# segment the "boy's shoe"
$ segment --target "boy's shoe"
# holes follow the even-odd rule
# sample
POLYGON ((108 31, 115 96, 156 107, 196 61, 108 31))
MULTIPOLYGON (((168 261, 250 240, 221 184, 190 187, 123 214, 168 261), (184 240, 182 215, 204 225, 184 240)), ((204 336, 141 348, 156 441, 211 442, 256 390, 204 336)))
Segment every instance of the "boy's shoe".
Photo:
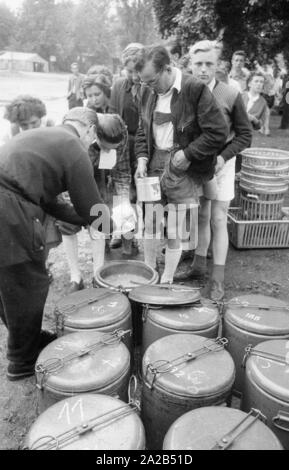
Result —
POLYGON ((33 376, 35 372, 35 363, 31 364, 19 363, 9 362, 6 375, 8 380, 10 381, 14 381, 21 380, 28 377, 33 376))

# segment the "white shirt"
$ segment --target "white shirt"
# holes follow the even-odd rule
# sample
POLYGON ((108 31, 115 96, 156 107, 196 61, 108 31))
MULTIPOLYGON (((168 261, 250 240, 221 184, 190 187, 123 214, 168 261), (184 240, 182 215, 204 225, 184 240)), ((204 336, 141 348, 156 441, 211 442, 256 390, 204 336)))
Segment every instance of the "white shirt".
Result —
MULTIPOLYGON (((155 145, 156 149, 167 150, 173 148, 173 138, 174 130, 172 121, 164 124, 160 125, 153 124, 153 129, 155 145)), ((164 113, 171 113, 171 100, 175 89, 179 92, 181 91, 181 87, 182 73, 178 68, 172 68, 176 73, 175 81, 171 88, 164 94, 159 94, 156 105, 155 110, 156 111, 164 113)))
POLYGON ((249 99, 247 105, 247 109, 246 107, 247 112, 249 112, 255 102, 259 99, 259 95, 255 96, 251 95, 249 91, 248 93, 248 97, 249 99))

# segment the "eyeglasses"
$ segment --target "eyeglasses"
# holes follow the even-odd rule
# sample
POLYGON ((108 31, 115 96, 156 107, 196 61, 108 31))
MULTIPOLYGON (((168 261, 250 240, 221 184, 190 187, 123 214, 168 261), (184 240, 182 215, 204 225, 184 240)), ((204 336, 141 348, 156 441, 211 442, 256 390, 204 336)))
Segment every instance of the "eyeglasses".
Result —
POLYGON ((148 86, 152 88, 156 87, 160 79, 161 73, 163 72, 158 72, 154 78, 150 80, 146 80, 146 81, 140 79, 140 83, 148 86))

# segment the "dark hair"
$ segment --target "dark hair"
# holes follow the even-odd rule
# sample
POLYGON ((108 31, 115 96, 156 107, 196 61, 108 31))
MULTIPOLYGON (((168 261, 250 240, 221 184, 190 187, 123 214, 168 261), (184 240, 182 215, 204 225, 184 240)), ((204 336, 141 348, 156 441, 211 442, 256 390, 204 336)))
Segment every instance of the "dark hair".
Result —
POLYGON ((170 47, 169 46, 169 51, 171 55, 178 54, 179 58, 181 58, 182 54, 182 49, 181 45, 177 43, 178 44, 175 44, 170 47))
POLYGON ((236 56, 238 55, 244 57, 242 58, 246 59, 246 53, 242 50, 238 50, 234 52, 232 56, 232 59, 236 56))
POLYGON ((86 98, 86 89, 95 86, 99 87, 107 97, 108 98, 110 98, 111 94, 111 90, 112 82, 106 75, 102 74, 97 74, 99 75, 89 75, 85 76, 82 82, 82 87, 86 98))
POLYGON ((122 142, 125 138, 127 134, 127 130, 124 122, 121 117, 117 114, 104 114, 102 122, 98 122, 96 129, 96 133, 100 141, 104 141, 108 143, 114 144, 118 144, 122 142))
POLYGON ((162 46, 148 46, 141 49, 137 55, 137 57, 135 65, 135 69, 137 72, 141 72, 147 62, 152 61, 156 72, 160 72, 164 70, 165 66, 170 64, 171 60, 168 52, 166 48, 162 46))
POLYGON ((7 105, 5 111, 4 118, 8 120, 12 123, 19 123, 23 121, 29 120, 32 116, 36 116, 40 119, 46 115, 46 108, 44 103, 39 99, 33 97, 29 95, 20 95, 7 105))
POLYGON ((259 76, 263 78, 265 81, 265 77, 263 73, 259 71, 254 71, 252 72, 251 72, 247 79, 247 85, 249 85, 249 84, 255 76, 259 76))
POLYGON ((103 65, 94 65, 90 67, 87 72, 87 75, 100 75, 98 74, 105 75, 108 79, 111 83, 113 80, 113 75, 109 68, 107 66, 103 65))

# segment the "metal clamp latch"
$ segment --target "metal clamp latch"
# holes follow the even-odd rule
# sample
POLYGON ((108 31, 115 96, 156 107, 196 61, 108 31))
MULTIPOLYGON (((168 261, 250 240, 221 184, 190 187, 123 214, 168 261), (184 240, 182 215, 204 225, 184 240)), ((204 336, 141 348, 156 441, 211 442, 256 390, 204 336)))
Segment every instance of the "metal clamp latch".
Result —
POLYGON ((250 343, 245 349, 245 354, 243 358, 242 364, 242 368, 246 367, 247 360, 248 360, 250 356, 255 356, 274 361, 284 365, 289 365, 288 360, 283 356, 281 356, 277 354, 264 352, 259 350, 255 348, 250 343))
POLYGON ((277 416, 273 417, 272 420, 274 426, 280 430, 287 432, 289 432, 289 413, 282 410, 279 410, 277 416))
POLYGON ((178 367, 178 366, 196 359, 206 354, 211 353, 217 352, 224 349, 224 347, 228 344, 228 340, 225 338, 218 338, 214 340, 209 340, 205 341, 202 347, 193 351, 186 353, 176 358, 169 361, 165 360, 159 360, 147 365, 145 376, 145 379, 151 390, 152 390, 156 380, 159 375, 170 372, 178 367))
POLYGON ((36 374, 37 384, 36 385, 38 389, 42 390, 45 382, 50 374, 57 373, 64 368, 64 367, 75 359, 82 357, 97 351, 103 348, 103 347, 113 345, 119 343, 127 334, 131 334, 131 330, 117 330, 113 332, 105 334, 102 339, 95 343, 93 343, 83 347, 82 349, 76 352, 69 354, 62 358, 53 358, 49 359, 42 364, 37 364, 35 370, 36 374))
POLYGON ((210 450, 225 450, 229 448, 235 441, 243 433, 257 421, 258 419, 265 423, 267 420, 266 416, 262 414, 259 410, 252 408, 250 412, 230 431, 223 436, 210 450))

